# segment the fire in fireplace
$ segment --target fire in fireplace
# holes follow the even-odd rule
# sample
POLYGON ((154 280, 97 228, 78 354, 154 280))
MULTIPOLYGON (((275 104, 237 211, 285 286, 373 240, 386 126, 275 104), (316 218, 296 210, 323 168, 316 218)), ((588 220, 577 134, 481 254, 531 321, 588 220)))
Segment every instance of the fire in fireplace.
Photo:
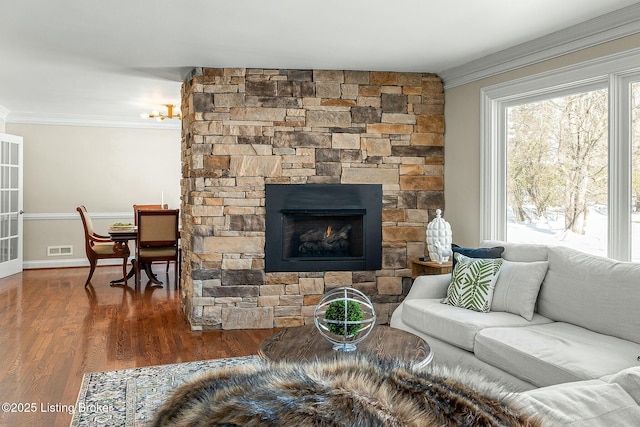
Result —
POLYGON ((312 184, 301 185, 267 184, 266 189, 266 240, 265 257, 266 271, 318 271, 375 270, 381 268, 381 225, 382 189, 380 185, 312 184))
POLYGON ((341 211, 284 212, 284 257, 362 257, 364 252, 363 243, 363 225, 364 212, 341 211))
POLYGON ((309 230, 298 236, 300 243, 298 247, 298 254, 301 256, 312 256, 316 255, 323 256, 348 256, 349 240, 351 225, 347 224, 335 233, 331 224, 324 229, 321 228, 309 230))

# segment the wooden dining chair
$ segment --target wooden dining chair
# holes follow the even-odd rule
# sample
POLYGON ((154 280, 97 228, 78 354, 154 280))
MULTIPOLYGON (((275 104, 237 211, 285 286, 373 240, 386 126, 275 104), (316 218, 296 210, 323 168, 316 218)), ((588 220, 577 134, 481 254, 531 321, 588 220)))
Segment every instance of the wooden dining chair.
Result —
POLYGON ((147 204, 143 205, 139 204, 135 204, 133 205, 134 215, 134 225, 137 225, 137 214, 139 210, 155 210, 168 209, 168 204, 147 204))
MULTIPOLYGON (((168 209, 168 204, 133 204, 134 216, 134 225, 138 226, 137 225, 138 210, 155 210, 168 209)), ((168 260, 166 263, 166 272, 169 272, 170 263, 168 260)))
MULTIPOLYGON (((142 264, 150 266, 153 261, 175 261, 174 281, 176 290, 178 288, 179 268, 179 233, 178 229, 179 215, 179 209, 160 209, 158 210, 139 210, 137 213, 138 236, 136 246, 136 267, 135 271, 136 283, 136 287, 140 286, 141 266, 142 264)), ((150 267, 145 271, 150 272, 150 267)))
POLYGON ((90 264, 90 271, 87 279, 85 283, 85 287, 89 284, 96 268, 98 259, 107 259, 122 258, 123 262, 123 274, 125 287, 127 284, 127 264, 130 253, 127 246, 122 247, 118 245, 108 236, 100 235, 95 233, 91 219, 84 206, 80 206, 76 209, 81 217, 84 229, 85 239, 85 251, 90 264))

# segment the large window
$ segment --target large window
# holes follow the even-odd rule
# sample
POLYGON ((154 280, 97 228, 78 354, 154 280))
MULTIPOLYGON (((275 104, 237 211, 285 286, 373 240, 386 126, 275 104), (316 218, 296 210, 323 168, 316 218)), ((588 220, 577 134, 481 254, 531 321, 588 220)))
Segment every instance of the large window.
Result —
POLYGON ((635 261, 640 261, 640 83, 636 82, 631 84, 631 96, 632 110, 631 114, 632 120, 632 190, 631 194, 632 202, 632 222, 631 227, 632 259, 635 261))
POLYGON ((640 261, 640 71, 637 67, 640 57, 639 50, 483 89, 481 216, 481 238, 569 246, 591 253, 623 260, 640 261))
POLYGON ((570 245, 592 253, 606 255, 608 224, 607 212, 608 200, 608 120, 607 89, 600 89, 507 107, 506 171, 507 175, 507 241, 570 245))

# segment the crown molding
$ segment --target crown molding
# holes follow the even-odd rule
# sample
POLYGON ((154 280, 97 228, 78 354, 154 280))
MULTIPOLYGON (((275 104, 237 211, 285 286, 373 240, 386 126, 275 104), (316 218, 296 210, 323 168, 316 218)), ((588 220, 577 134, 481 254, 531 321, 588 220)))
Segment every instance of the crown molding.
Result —
MULTIPOLYGON (((159 121, 146 119, 123 117, 95 116, 62 114, 40 114, 17 112, 8 111, 5 122, 9 124, 28 124, 51 125, 76 126, 123 128, 158 129, 181 129, 181 120, 169 120, 159 121)), ((2 110, 0 110, 0 117, 1 119, 2 110)))
POLYGON ((640 33, 640 3, 638 3, 598 17, 519 45, 494 53, 459 66, 450 68, 437 74, 443 79, 445 89, 451 88, 544 61, 627 36, 640 33))

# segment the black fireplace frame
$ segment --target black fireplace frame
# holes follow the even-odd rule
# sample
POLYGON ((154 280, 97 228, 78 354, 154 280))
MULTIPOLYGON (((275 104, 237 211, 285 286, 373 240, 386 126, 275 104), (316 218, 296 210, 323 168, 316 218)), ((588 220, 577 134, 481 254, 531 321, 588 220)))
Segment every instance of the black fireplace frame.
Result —
POLYGON ((382 251, 382 185, 378 184, 265 184, 266 202, 265 261, 265 272, 306 272, 329 271, 368 271, 381 269, 382 251), (297 214, 302 215, 351 215, 361 212, 363 220, 363 255, 356 257, 342 257, 296 258, 286 257, 284 253, 284 229, 285 215, 297 214))

